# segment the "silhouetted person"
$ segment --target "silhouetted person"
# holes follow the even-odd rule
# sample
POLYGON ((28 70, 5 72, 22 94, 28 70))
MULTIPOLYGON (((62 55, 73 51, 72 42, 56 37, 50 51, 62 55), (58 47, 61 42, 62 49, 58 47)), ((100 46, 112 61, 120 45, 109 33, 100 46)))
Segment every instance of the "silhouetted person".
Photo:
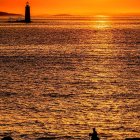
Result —
POLYGON ((28 2, 26 3, 25 12, 25 21, 26 23, 30 23, 31 22, 30 13, 30 6, 28 2))
POLYGON ((0 140, 14 140, 9 136, 5 137, 0 140))
POLYGON ((91 136, 91 140, 99 140, 99 138, 95 128, 93 128, 93 133, 90 133, 89 136, 91 136))

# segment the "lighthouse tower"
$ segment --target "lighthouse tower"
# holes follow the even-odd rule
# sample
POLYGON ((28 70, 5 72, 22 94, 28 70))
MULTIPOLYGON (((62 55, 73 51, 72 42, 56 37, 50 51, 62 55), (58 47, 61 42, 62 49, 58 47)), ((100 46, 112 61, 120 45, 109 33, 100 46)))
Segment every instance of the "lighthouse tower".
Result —
POLYGON ((26 23, 30 23, 31 22, 30 13, 30 7, 29 2, 27 2, 25 8, 25 21, 26 23))

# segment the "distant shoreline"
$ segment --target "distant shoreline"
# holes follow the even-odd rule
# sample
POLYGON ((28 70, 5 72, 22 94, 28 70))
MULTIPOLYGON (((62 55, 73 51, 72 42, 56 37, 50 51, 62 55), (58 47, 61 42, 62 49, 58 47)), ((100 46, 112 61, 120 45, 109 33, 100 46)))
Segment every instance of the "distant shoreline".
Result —
POLYGON ((22 16, 24 15, 11 13, 4 12, 0 12, 0 15, 1 17, 6 16, 22 16))

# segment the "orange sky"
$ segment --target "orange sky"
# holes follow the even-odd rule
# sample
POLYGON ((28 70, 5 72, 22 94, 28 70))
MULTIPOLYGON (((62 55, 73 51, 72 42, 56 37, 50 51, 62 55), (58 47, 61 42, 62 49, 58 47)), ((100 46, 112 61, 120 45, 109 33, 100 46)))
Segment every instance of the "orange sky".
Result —
MULTIPOLYGON (((31 5, 31 11, 33 15, 48 14, 99 14, 126 13, 140 13, 140 0, 29 0, 31 5)), ((26 1, 27 0, 0 0, 0 11, 4 11, 9 12, 24 14, 24 8, 26 1)))

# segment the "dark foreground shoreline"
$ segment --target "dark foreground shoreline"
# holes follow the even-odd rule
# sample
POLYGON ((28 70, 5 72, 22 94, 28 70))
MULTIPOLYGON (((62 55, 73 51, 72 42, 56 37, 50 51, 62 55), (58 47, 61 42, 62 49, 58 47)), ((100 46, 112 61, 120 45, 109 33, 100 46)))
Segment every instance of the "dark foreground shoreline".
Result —
MULTIPOLYGON (((58 138, 53 137, 47 138, 49 137, 43 137, 41 138, 36 138, 36 140, 54 140, 58 138)), ((8 136, 7 137, 3 137, 1 140, 14 140, 12 137, 8 136)), ((124 140, 140 140, 140 138, 127 138, 124 140)), ((68 137, 68 139, 69 139, 69 138, 68 137)), ((92 139, 91 138, 91 140, 92 140, 92 139)))

